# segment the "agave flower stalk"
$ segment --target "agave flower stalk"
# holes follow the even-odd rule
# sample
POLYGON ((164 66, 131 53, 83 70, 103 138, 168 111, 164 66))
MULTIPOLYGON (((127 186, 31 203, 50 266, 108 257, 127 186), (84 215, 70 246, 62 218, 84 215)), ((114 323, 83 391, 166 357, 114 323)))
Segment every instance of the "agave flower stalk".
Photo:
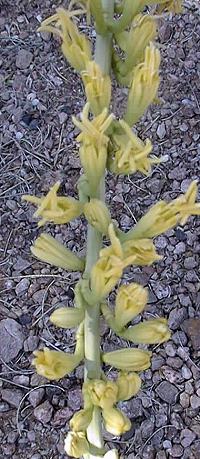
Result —
POLYGON ((25 195, 23 199, 37 206, 35 217, 39 217, 38 227, 48 224, 67 224, 72 220, 81 216, 88 222, 85 259, 76 254, 47 233, 41 233, 31 248, 33 255, 40 260, 62 269, 82 272, 82 276, 75 287, 75 306, 60 307, 51 314, 50 319, 54 326, 64 329, 77 327, 74 353, 51 350, 46 348, 35 351, 33 363, 37 372, 51 380, 58 380, 73 371, 83 360, 85 365, 84 380, 82 390, 83 408, 74 414, 70 422, 71 429, 65 440, 65 451, 69 456, 85 459, 120 459, 116 449, 107 450, 102 437, 103 427, 110 433, 119 436, 131 429, 131 422, 117 404, 137 395, 142 383, 139 373, 150 367, 152 353, 137 346, 143 344, 160 344, 171 338, 166 319, 162 317, 133 324, 135 317, 142 313, 148 302, 148 290, 138 283, 122 284, 118 289, 114 304, 110 305, 106 299, 119 282, 125 268, 130 265, 139 266, 152 265, 163 257, 155 251, 154 238, 178 224, 185 225, 190 215, 200 215, 200 203, 196 203, 197 183, 193 180, 186 193, 169 202, 161 201, 151 207, 143 217, 126 233, 119 229, 117 222, 113 220, 105 201, 105 175, 107 170, 116 175, 132 174, 138 172, 147 175, 153 165, 162 161, 152 154, 153 146, 149 139, 140 139, 132 127, 155 99, 158 91, 160 55, 155 43, 151 43, 156 34, 155 18, 143 14, 145 6, 156 3, 161 10, 177 10, 181 0, 71 0, 68 12, 61 8, 51 17, 42 22, 40 29, 60 36, 62 53, 80 75, 83 81, 87 100, 80 117, 73 117, 73 122, 80 132, 76 140, 80 142, 79 155, 83 173, 77 182, 78 199, 59 195, 59 181, 52 187, 45 197, 25 195), (113 70, 118 81, 130 86, 124 115, 118 121, 110 111, 111 87, 110 70, 113 70), (129 346, 109 351, 100 348, 100 314, 114 333, 129 342, 129 346), (92 47, 87 37, 80 33, 73 16, 86 13, 88 22, 93 16, 96 32, 95 56, 92 60, 92 47), (106 376, 107 365, 120 371, 114 381, 106 376), (122 61, 114 48, 114 42, 126 54, 122 61), (103 236, 108 240, 103 247, 103 236))

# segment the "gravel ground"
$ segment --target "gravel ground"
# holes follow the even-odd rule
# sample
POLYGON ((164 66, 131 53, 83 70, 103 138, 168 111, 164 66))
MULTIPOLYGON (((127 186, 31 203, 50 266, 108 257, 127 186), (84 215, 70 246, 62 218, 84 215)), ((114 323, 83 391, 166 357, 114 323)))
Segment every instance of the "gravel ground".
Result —
MULTIPOLYGON (((0 106, 1 138, 0 241, 1 271, 0 328, 0 356, 2 363, 0 378, 0 457, 16 459, 64 459, 63 439, 68 429, 68 420, 74 411, 79 409, 81 401, 80 395, 83 367, 79 368, 70 376, 56 384, 51 383, 35 374, 31 366, 32 352, 39 346, 49 345, 53 348, 69 350, 73 349, 73 333, 64 334, 49 324, 48 318, 56 303, 71 304, 73 300, 73 288, 79 275, 48 267, 30 257, 30 245, 38 234, 37 224, 32 219, 33 208, 21 201, 21 194, 46 192, 57 179, 62 180, 62 192, 72 196, 76 195, 75 186, 79 173, 79 161, 75 141, 76 131, 71 122, 72 113, 79 114, 84 102, 82 87, 78 76, 69 68, 60 53, 58 43, 46 34, 38 35, 36 30, 41 20, 51 14, 55 6, 46 0, 41 4, 36 0, 4 1, 0 18, 2 53, 0 60, 1 70, 0 80, 1 98, 0 106)), ((109 445, 116 445, 128 459, 164 459, 169 458, 200 459, 200 419, 199 415, 200 401, 199 359, 200 355, 200 280, 199 276, 200 230, 200 218, 191 218, 185 227, 170 231, 156 240, 156 246, 164 258, 157 266, 131 269, 124 275, 125 279, 140 281, 144 285, 148 285, 150 293, 149 306, 144 318, 164 314, 168 318, 173 337, 165 345, 153 347, 152 368, 143 374, 143 386, 137 397, 123 404, 123 408, 133 421, 133 429, 120 440, 107 435, 109 445)), ((184 15, 166 19, 160 23, 159 42, 162 55, 162 81, 160 89, 160 104, 151 108, 138 127, 139 134, 144 138, 148 135, 153 142, 155 154, 168 155, 168 161, 153 170, 151 177, 132 176, 124 178, 107 177, 107 200, 110 204, 113 217, 117 218, 122 228, 127 230, 157 199, 171 199, 185 191, 191 180, 198 178, 200 169, 199 122, 200 107, 198 100, 198 63, 200 59, 198 2, 187 1, 184 15)), ((48 228, 70 247, 82 249, 85 238, 85 222, 78 220, 69 225, 48 228)), ((102 324, 102 336, 109 348, 115 347, 116 339, 102 324)), ((126 94, 116 89, 114 106, 115 112, 119 114, 126 94)), ((80 28, 87 29, 83 22, 80 28)))

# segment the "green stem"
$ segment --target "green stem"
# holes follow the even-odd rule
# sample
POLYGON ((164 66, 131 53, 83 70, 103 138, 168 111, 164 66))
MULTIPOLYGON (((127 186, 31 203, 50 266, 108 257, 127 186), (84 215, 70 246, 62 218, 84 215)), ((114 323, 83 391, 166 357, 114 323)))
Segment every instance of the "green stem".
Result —
MULTIPOLYGON (((100 339, 99 323, 100 315, 100 304, 86 307, 85 320, 85 379, 99 379, 101 376, 100 339)), ((112 33, 108 33, 107 35, 97 35, 95 55, 95 60, 105 74, 110 72, 111 56, 112 33)), ((89 225, 88 224, 87 243, 87 249, 85 273, 90 273, 93 266, 99 258, 99 254, 102 244, 102 237, 99 232, 89 225)), ((94 448, 95 447, 101 449, 103 448, 103 443, 101 421, 101 413, 99 408, 95 409, 93 418, 87 432, 88 439, 94 448)), ((113 18, 114 6, 114 0, 102 0, 102 4, 106 20, 113 18)), ((97 195, 98 198, 104 200, 105 198, 105 179, 103 176, 102 178, 97 195)), ((92 459, 96 456, 92 454, 92 459)))

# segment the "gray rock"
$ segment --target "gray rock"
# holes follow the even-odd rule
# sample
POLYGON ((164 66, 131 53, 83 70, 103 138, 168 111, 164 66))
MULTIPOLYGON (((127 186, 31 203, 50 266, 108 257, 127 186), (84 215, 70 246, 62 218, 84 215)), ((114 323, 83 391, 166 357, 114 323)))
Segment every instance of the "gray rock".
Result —
POLYGON ((39 389, 32 390, 29 395, 28 398, 31 404, 34 408, 39 405, 39 404, 42 400, 44 396, 45 392, 44 388, 37 388, 39 389))
POLYGON ((66 425, 66 424, 71 418, 73 414, 73 411, 68 407, 64 407, 56 412, 53 419, 51 423, 54 427, 62 427, 66 425))
POLYGON ((10 410, 10 407, 8 403, 4 402, 0 402, 0 413, 2 413, 6 412, 10 410))
POLYGON ((156 458, 154 459, 167 459, 167 457, 164 451, 160 451, 156 454, 156 458))
POLYGON ((141 431, 142 437, 144 440, 151 436, 154 430, 154 419, 150 418, 142 422, 141 427, 141 431))
POLYGON ((181 431, 180 437, 181 445, 185 448, 191 445, 194 440, 195 440, 196 436, 196 434, 189 429, 186 428, 181 431))
POLYGON ((191 377, 192 379, 192 373, 190 369, 185 365, 184 364, 181 370, 182 375, 184 379, 189 380, 191 377))
POLYGON ((19 256, 16 262, 13 266, 13 267, 16 271, 20 273, 26 270, 31 264, 31 262, 27 260, 26 260, 19 256))
MULTIPOLYGON (((134 398, 130 400, 126 402, 126 401, 121 404, 121 407, 126 415, 132 419, 135 419, 143 415, 143 409, 141 400, 138 398, 134 398)), ((120 404, 119 405, 120 407, 120 404)))
POLYGON ((165 137, 166 131, 165 124, 163 121, 158 127, 156 133, 157 131, 157 134, 160 140, 161 140, 165 137))
POLYGON ((174 250, 174 253, 179 255, 185 252, 186 247, 184 242, 179 242, 176 246, 174 250))
POLYGON ((195 424, 191 426, 190 426, 192 430, 198 437, 199 439, 200 437, 200 423, 196 424, 195 424))
POLYGON ((189 395, 185 392, 183 392, 182 394, 181 392, 180 399, 180 403, 183 408, 188 408, 190 404, 190 399, 189 395))
POLYGON ((20 384, 28 387, 29 385, 29 376, 25 375, 21 374, 23 375, 17 375, 13 377, 13 381, 17 383, 18 384, 20 384))
POLYGON ((21 279, 19 283, 16 286, 15 291, 17 295, 17 296, 21 296, 28 290, 30 283, 29 279, 25 278, 21 279))
POLYGON ((183 454, 184 450, 182 446, 177 444, 175 445, 174 445, 171 449, 170 453, 172 457, 176 458, 183 457, 183 454))
POLYGON ((194 256, 186 258, 184 262, 184 266, 185 268, 190 270, 194 268, 198 265, 197 261, 196 261, 194 256))
POLYGON ((165 346, 165 350, 166 354, 170 357, 174 357, 176 355, 176 351, 177 351, 175 346, 171 343, 167 343, 165 346))
POLYGON ((49 401, 45 401, 34 409, 34 415, 38 421, 42 422, 43 424, 47 424, 51 420, 53 412, 53 408, 49 401))
POLYGON ((172 444, 170 440, 164 440, 163 443, 163 448, 166 449, 171 449, 172 445, 172 444))
POLYGON ((169 326, 172 330, 176 330, 182 323, 187 317, 187 312, 185 308, 175 308, 170 312, 168 322, 169 326))
POLYGON ((20 402, 23 396, 23 394, 21 390, 15 389, 2 389, 1 392, 2 400, 3 400, 8 403, 12 406, 18 408, 20 402))
POLYGON ((191 342, 194 349, 195 350, 199 350, 200 348, 200 331, 199 333, 200 327, 200 318, 191 318, 189 319, 184 321, 183 326, 184 331, 185 331, 189 338, 191 342))
POLYGON ((33 54, 29 51, 24 49, 20 49, 16 57, 16 64, 17 68, 24 70, 24 69, 28 68, 31 63, 33 58, 33 54))
POLYGON ((162 381, 156 388, 155 390, 159 397, 166 402, 170 404, 174 404, 175 403, 179 392, 177 388, 174 385, 167 381, 162 381))
POLYGON ((24 342, 24 351, 27 352, 32 352, 37 349, 39 341, 39 337, 37 336, 29 336, 24 342))
POLYGON ((9 319, 3 319, 0 323, 0 358, 7 363, 8 362, 9 362, 17 356, 19 352, 23 347, 23 344, 25 337, 23 333, 21 325, 19 323, 12 319, 8 318, 9 319))
POLYGON ((77 389, 73 390, 70 390, 68 394, 68 407, 70 408, 74 411, 79 410, 81 407, 82 393, 81 389, 77 389))
POLYGON ((193 409, 197 409, 200 408, 200 397, 194 394, 194 395, 191 396, 190 401, 191 406, 193 409))

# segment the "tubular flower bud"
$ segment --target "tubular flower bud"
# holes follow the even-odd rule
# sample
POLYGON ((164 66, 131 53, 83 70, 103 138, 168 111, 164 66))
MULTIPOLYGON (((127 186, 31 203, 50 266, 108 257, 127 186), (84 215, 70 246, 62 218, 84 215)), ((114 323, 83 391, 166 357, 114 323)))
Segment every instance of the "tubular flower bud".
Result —
POLYGON ((123 401, 127 400, 131 398, 137 394, 141 387, 141 380, 137 373, 131 372, 133 373, 122 372, 118 377, 117 381, 116 382, 118 386, 118 401, 123 401))
POLYGON ((104 109, 109 107, 111 96, 111 81, 109 75, 104 75, 102 72, 100 67, 94 61, 90 61, 87 65, 86 69, 81 74, 84 83, 86 95, 92 111, 95 116, 99 115, 102 111, 104 109))
POLYGON ((148 294, 147 289, 136 283, 132 283, 130 284, 121 286, 118 291, 116 298, 115 315, 115 320, 118 326, 118 327, 122 328, 135 317, 142 312, 146 305, 148 300, 148 294))
POLYGON ((148 266, 161 259, 162 259, 162 256, 158 255, 155 249, 154 245, 152 241, 148 239, 139 239, 137 240, 127 240, 129 241, 123 243, 124 256, 128 258, 132 256, 133 257, 135 257, 133 263, 135 265, 144 266, 148 266))
POLYGON ((130 430, 131 426, 131 422, 126 415, 119 410, 119 409, 111 407, 112 408, 105 409, 102 411, 102 415, 105 423, 105 427, 107 431, 114 435, 119 436, 126 432, 130 430))
POLYGON ((143 60, 146 46, 156 37, 157 30, 156 29, 156 21, 152 16, 139 14, 134 20, 129 31, 130 32, 124 31, 115 35, 117 43, 120 47, 124 51, 126 56, 125 61, 121 61, 118 66, 118 70, 122 76, 126 76, 128 74, 132 71, 134 66, 143 60), (137 46, 134 45, 137 43, 137 46))
POLYGON ((48 234, 42 233, 35 241, 33 246, 31 246, 31 251, 33 255, 37 258, 54 266, 68 270, 73 271, 81 271, 84 269, 85 261, 77 256, 54 238, 48 234))
POLYGON ((91 199, 89 202, 84 205, 84 212, 85 216, 90 224, 100 232, 104 234, 108 234, 108 227, 111 222, 111 218, 110 213, 107 207, 101 200, 95 199, 91 199))
POLYGON ((184 225, 188 219, 192 215, 200 215, 200 203, 195 203, 198 191, 197 185, 197 181, 193 181, 190 185, 186 193, 168 203, 161 201, 152 206, 148 212, 142 217, 132 230, 131 230, 126 234, 122 235, 121 240, 125 241, 133 239, 150 238, 157 236, 166 231, 172 228, 178 224, 184 225))
POLYGON ((151 352, 138 349, 134 348, 127 348, 125 349, 121 349, 107 353, 103 354, 102 357, 103 362, 118 369, 125 371, 142 371, 148 369, 150 366, 150 362, 151 352))
POLYGON ((138 65, 135 69, 133 74, 133 78, 129 92, 128 99, 127 108, 124 119, 131 126, 136 123, 139 119, 144 113, 150 104, 155 100, 157 93, 159 85, 160 80, 159 76, 160 56, 160 52, 152 43, 146 47, 145 54, 145 58, 144 62, 138 65))
POLYGON ((151 165, 153 164, 160 163, 161 160, 154 156, 148 157, 152 150, 152 145, 149 139, 144 142, 138 138, 125 121, 119 119, 119 123, 125 133, 123 134, 114 134, 112 148, 109 154, 108 163, 108 168, 113 172, 117 174, 132 174, 138 171, 146 175, 151 171, 151 165))
POLYGON ((38 217, 42 219, 38 223, 39 227, 44 225, 47 222, 52 222, 56 224, 61 224, 66 223, 73 219, 78 217, 82 212, 83 207, 81 203, 73 198, 69 197, 57 196, 57 192, 60 186, 60 182, 58 180, 50 190, 46 196, 39 198, 34 196, 28 195, 24 195, 22 199, 37 205, 39 209, 34 213, 34 217, 38 217))
POLYGON ((42 351, 34 351, 34 355, 33 364, 36 368, 37 373, 42 376, 50 380, 58 380, 71 372, 76 368, 79 363, 81 359, 73 354, 69 354, 61 351, 52 351, 45 347, 42 351))
POLYGON ((118 388, 117 384, 115 382, 107 380, 108 381, 98 380, 92 380, 84 383, 83 389, 84 397, 87 396, 86 397, 90 399, 93 405, 101 407, 102 409, 111 407, 117 402, 118 388))
POLYGON ((78 458, 82 457, 85 454, 89 452, 89 444, 84 433, 85 432, 69 432, 65 440, 65 450, 68 455, 73 457, 78 458))
POLYGON ((83 409, 75 413, 70 421, 70 427, 73 431, 78 432, 82 431, 86 431, 86 430, 90 423, 92 419, 92 412, 93 412, 92 408, 87 408, 89 409, 83 409))
POLYGON ((64 307, 56 309, 50 316, 50 321, 55 325, 62 328, 72 328, 77 326, 83 321, 84 317, 84 310, 77 308, 64 307))
POLYGON ((91 59, 91 48, 90 44, 88 40, 83 34, 79 33, 78 29, 70 18, 77 14, 82 13, 82 10, 78 10, 70 12, 62 8, 58 8, 57 13, 43 21, 40 26, 38 30, 44 32, 49 32, 58 35, 62 39, 62 43, 61 48, 63 53, 65 57, 69 62, 77 71, 81 71, 85 69, 87 64, 91 59))
POLYGON ((130 327, 123 332, 122 335, 124 338, 136 344, 155 344, 159 343, 160 344, 170 339, 171 334, 167 325, 167 320, 163 318, 158 319, 150 320, 145 321, 134 326, 130 327))
POLYGON ((104 109, 101 114, 96 117, 91 121, 88 119, 89 113, 89 105, 87 102, 81 115, 81 121, 79 121, 74 117, 72 117, 74 124, 82 131, 76 139, 81 142, 80 153, 80 157, 82 165, 92 191, 95 191, 99 183, 101 177, 105 169, 107 157, 107 149, 109 138, 105 133, 111 123, 113 119, 113 115, 107 116, 107 109, 104 109))

